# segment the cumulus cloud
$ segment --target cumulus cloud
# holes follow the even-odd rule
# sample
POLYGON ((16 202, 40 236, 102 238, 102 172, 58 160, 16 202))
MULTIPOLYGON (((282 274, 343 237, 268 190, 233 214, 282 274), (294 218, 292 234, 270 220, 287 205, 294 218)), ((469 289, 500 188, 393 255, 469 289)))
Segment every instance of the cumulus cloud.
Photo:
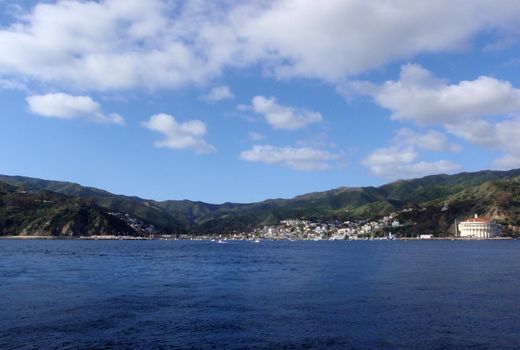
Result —
POLYGON ((83 1, 72 0, 38 4, 18 22, 0 30, 0 43, 4 53, 0 58, 0 75, 21 76, 48 83, 83 89, 106 90, 142 87, 150 89, 176 87, 201 83, 219 74, 225 62, 231 62, 232 50, 226 49, 230 29, 219 29, 217 24, 211 25, 213 30, 208 29, 211 23, 207 10, 211 13, 211 3, 204 9, 195 2, 190 2, 184 5, 160 0, 123 0, 83 1))
POLYGON ((454 152, 459 152, 463 149, 461 146, 454 143, 449 142, 445 134, 435 130, 429 130, 424 133, 420 133, 407 128, 401 128, 394 133, 391 143, 395 145, 414 147, 430 151, 439 152, 445 151, 454 152))
POLYGON ((505 119, 497 121, 477 120, 465 120, 459 122, 446 125, 446 128, 453 134, 473 144, 479 145, 487 148, 497 150, 506 154, 493 162, 493 167, 502 169, 520 167, 520 162, 516 161, 520 159, 520 143, 514 141, 520 138, 520 118, 518 118, 505 119))
POLYGON ((332 169, 331 161, 339 159, 339 155, 323 150, 307 147, 280 147, 269 145, 254 145, 252 149, 241 152, 239 157, 243 160, 251 162, 258 162, 279 165, 296 170, 305 171, 322 171, 332 169))
POLYGON ((419 156, 416 150, 411 147, 394 147, 382 148, 378 149, 371 153, 363 162, 374 175, 388 179, 397 179, 418 177, 432 174, 449 173, 460 170, 461 166, 450 161, 442 160, 431 162, 419 161, 419 156))
POLYGON ((461 166, 452 162, 445 160, 441 160, 430 162, 420 161, 418 150, 422 150, 436 152, 457 152, 461 151, 461 147, 448 141, 446 135, 436 130, 428 130, 422 133, 407 128, 403 128, 395 131, 388 147, 380 148, 374 151, 365 158, 363 162, 374 175, 388 179, 411 178, 419 176, 441 173, 447 173, 462 169, 461 166))
POLYGON ((365 82, 359 82, 354 84, 355 89, 372 97, 377 104, 392 111, 392 118, 398 120, 410 120, 422 124, 446 123, 455 122, 465 118, 476 118, 510 114, 520 112, 520 90, 513 87, 509 82, 496 79, 491 77, 483 76, 471 81, 462 81, 456 84, 451 84, 433 76, 432 73, 418 65, 409 64, 402 67, 399 81, 388 81, 381 85, 377 85, 365 82))
POLYGON ((33 95, 26 98, 30 111, 33 113, 44 117, 62 119, 84 119, 95 122, 107 124, 113 124, 124 125, 124 120, 119 114, 102 114, 100 105, 89 96, 74 96, 62 93, 52 93, 44 95, 33 95))
POLYGON ((506 155, 497 159, 493 162, 493 168, 496 169, 503 170, 507 170, 515 168, 520 168, 520 156, 510 155, 512 154, 506 154, 506 155))
POLYGON ((150 130, 158 132, 164 135, 164 139, 160 141, 155 142, 155 146, 159 148, 166 148, 183 150, 187 149, 192 150, 196 153, 201 154, 207 154, 215 151, 215 147, 209 144, 203 139, 207 131, 206 126, 201 120, 192 120, 180 123, 173 116, 166 114, 158 114, 153 116, 147 121, 143 122, 142 125, 150 130))
MULTIPOLYGON (((389 81, 379 85, 363 82, 354 83, 354 88, 359 92, 371 96, 377 104, 391 111, 393 119, 411 121, 421 125, 440 125, 450 133, 472 144, 504 152, 504 157, 497 160, 494 165, 502 168, 509 164, 517 164, 512 160, 520 157, 520 147, 518 143, 510 141, 520 138, 520 89, 516 88, 509 82, 485 76, 469 81, 463 81, 453 84, 436 77, 429 71, 417 65, 404 65, 401 70, 400 79, 396 81, 389 81)), ((431 136, 417 141, 416 146, 429 144, 436 141, 431 136)))
POLYGON ((0 73, 2 77, 24 77, 41 82, 97 90, 144 88, 173 88, 204 83, 221 74, 224 69, 259 65, 279 77, 309 77, 334 82, 422 53, 455 51, 467 46, 477 34, 492 30, 499 37, 510 37, 518 32, 519 2, 512 0, 437 1, 331 0, 326 2, 293 0, 268 1, 218 2, 207 0, 185 1, 149 0, 105 0, 97 1, 70 0, 53 2, 41 2, 2 27, 0 31, 0 45, 3 49, 0 58, 0 73))
POLYGON ((206 101, 211 103, 221 101, 221 100, 232 99, 235 97, 230 88, 229 87, 224 85, 225 86, 218 86, 211 89, 208 94, 202 96, 202 99, 206 101))
POLYGON ((381 66, 389 62, 410 57, 418 53, 448 51, 458 50, 465 46, 471 37, 487 26, 503 28, 513 26, 514 17, 513 13, 519 14, 520 6, 511 1, 502 1, 498 4, 487 1, 474 1, 470 2, 445 0, 429 2, 405 1, 390 2, 386 1, 334 0, 324 3, 317 1, 283 0, 275 2, 265 11, 260 12, 258 17, 248 22, 243 31, 245 37, 252 46, 251 52, 264 56, 273 62, 273 69, 278 76, 316 77, 330 81, 336 81, 346 76, 352 76, 381 66), (495 9, 502 6, 503 12, 495 9))
POLYGON ((324 119, 320 113, 304 109, 280 105, 274 97, 267 98, 263 96, 255 96, 252 100, 251 106, 240 105, 238 110, 251 110, 258 114, 262 115, 267 123, 275 129, 292 130, 300 129, 312 124, 321 122, 324 119))
POLYGON ((19 81, 15 80, 4 79, 0 79, 0 89, 7 90, 16 90, 28 92, 29 90, 25 84, 19 81))

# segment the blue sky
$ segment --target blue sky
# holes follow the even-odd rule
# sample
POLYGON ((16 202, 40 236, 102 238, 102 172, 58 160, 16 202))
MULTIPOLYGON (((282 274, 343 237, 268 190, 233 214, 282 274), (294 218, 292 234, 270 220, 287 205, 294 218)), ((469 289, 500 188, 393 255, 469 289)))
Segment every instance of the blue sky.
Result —
POLYGON ((375 186, 398 179, 418 177, 431 174, 520 167, 520 74, 520 23, 520 4, 516 1, 398 1, 328 0, 323 2, 300 0, 254 1, 71 0, 65 1, 0 1, 0 131, 0 173, 72 181, 118 193, 156 199, 189 199, 210 202, 246 202, 283 197, 347 186, 375 186))

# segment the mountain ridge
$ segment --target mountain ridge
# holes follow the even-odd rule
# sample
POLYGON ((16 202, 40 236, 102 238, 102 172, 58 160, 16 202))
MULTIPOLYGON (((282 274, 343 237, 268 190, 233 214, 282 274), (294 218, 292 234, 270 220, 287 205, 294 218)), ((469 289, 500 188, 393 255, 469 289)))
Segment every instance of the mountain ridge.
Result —
POLYGON ((366 219, 402 209, 408 206, 437 206, 459 193, 490 183, 514 178, 520 176, 520 168, 506 171, 497 171, 487 170, 476 172, 464 172, 452 175, 443 174, 431 175, 416 179, 398 180, 381 186, 353 187, 340 187, 326 191, 303 194, 287 199, 267 199, 259 202, 247 203, 231 203, 213 204, 200 201, 180 200, 157 201, 134 196, 116 195, 104 190, 63 181, 55 181, 19 176, 0 175, 0 181, 32 190, 44 190, 76 198, 93 200, 94 204, 107 210, 126 213, 155 226, 163 232, 178 233, 210 233, 249 230, 259 226, 276 224, 281 220, 294 217, 337 219, 345 220, 366 219))

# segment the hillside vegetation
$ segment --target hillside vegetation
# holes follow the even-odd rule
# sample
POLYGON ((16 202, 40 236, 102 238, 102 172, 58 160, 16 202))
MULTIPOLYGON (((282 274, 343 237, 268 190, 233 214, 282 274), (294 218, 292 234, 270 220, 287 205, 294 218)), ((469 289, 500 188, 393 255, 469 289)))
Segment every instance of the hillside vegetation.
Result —
POLYGON ((99 207, 90 200, 70 197, 47 191, 30 191, 10 185, 0 181, 0 236, 15 236, 19 235, 30 236, 57 236, 64 237, 95 235, 131 235, 136 233, 122 221, 108 214, 105 209, 99 207))
MULTIPOLYGON (((437 234, 453 232, 453 223, 456 218, 461 219, 476 213, 496 218, 511 232, 518 232, 520 204, 520 169, 506 171, 485 171, 452 175, 436 175, 410 180, 402 180, 378 187, 340 188, 324 192, 310 193, 290 199, 273 199, 255 203, 243 204, 232 203, 214 204, 185 200, 179 201, 171 200, 162 202, 114 194, 98 189, 67 182, 52 181, 23 177, 0 176, 0 180, 30 191, 45 191, 67 196, 73 208, 78 208, 84 200, 89 200, 95 208, 127 213, 168 233, 197 233, 226 232, 251 229, 263 225, 275 224, 284 219, 291 218, 355 220, 372 218, 411 207, 424 208, 412 214, 402 214, 402 219, 417 224, 414 229, 437 234)), ((412 234, 411 230, 403 234, 412 234)))

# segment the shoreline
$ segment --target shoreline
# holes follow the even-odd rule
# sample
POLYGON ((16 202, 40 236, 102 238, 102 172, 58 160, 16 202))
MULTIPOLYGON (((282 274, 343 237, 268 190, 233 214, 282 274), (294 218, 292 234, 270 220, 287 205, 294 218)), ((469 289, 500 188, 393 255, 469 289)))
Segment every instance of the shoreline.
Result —
POLYGON ((396 240, 404 240, 431 241, 440 240, 461 241, 484 241, 505 240, 515 240, 515 238, 511 237, 504 237, 482 238, 474 238, 452 237, 436 237, 428 238, 406 237, 402 237, 400 238, 396 238, 396 240))
POLYGON ((160 238, 137 237, 131 236, 94 236, 90 237, 86 236, 75 237, 55 236, 0 236, 0 240, 160 240, 160 238))
MULTIPOLYGON (((117 236, 87 236, 73 237, 39 236, 0 236, 0 240, 79 240, 98 241, 140 241, 159 240, 178 241, 214 241, 214 239, 208 238, 201 239, 195 238, 174 238, 152 237, 117 236)), ((408 237, 400 237, 393 239, 364 239, 334 240, 325 239, 317 241, 401 241, 492 241, 515 240, 517 238, 509 237, 477 238, 447 237, 434 237, 430 238, 408 237)), ((260 240, 267 241, 316 241, 312 239, 296 239, 292 240, 284 239, 268 239, 260 238, 260 240)), ((253 241, 250 239, 229 239, 225 241, 253 241)))

